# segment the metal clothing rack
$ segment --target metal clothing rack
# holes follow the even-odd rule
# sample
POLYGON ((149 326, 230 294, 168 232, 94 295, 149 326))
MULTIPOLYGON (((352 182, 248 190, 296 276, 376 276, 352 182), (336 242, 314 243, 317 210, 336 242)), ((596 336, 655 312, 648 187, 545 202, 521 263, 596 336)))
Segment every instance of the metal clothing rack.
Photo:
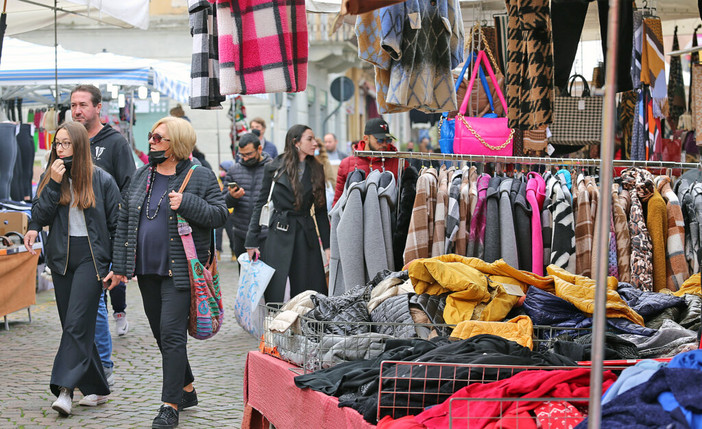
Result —
MULTIPOLYGON (((410 152, 362 151, 356 151, 355 156, 379 158, 382 160, 391 158, 408 159, 433 160, 455 162, 494 163, 536 165, 562 165, 600 167, 601 159, 558 158, 515 156, 493 156, 477 155, 410 152)), ((702 163, 690 163, 663 161, 612 160, 613 167, 663 168, 690 169, 702 168, 702 163)))

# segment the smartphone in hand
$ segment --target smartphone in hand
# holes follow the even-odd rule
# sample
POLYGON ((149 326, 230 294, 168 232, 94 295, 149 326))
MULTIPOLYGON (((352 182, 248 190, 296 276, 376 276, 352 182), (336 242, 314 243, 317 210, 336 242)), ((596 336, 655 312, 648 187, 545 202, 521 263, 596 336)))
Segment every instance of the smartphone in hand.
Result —
POLYGON ((239 188, 239 185, 235 182, 231 182, 227 184, 229 189, 233 189, 235 190, 239 188))

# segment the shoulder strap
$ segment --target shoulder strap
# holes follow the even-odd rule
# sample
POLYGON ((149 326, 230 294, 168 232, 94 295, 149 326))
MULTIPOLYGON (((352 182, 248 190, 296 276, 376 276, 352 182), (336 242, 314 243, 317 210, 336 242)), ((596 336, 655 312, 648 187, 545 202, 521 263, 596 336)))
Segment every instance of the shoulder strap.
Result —
POLYGON ((178 193, 183 193, 183 192, 187 185, 194 170, 197 166, 198 165, 193 165, 188 172, 178 191, 178 193))

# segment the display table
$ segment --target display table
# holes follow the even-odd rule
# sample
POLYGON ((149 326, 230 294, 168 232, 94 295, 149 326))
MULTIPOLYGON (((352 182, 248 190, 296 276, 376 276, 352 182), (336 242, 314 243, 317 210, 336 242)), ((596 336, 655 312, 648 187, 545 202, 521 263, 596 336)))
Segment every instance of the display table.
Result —
MULTIPOLYGON (((37 273, 36 269, 39 256, 39 252, 33 255, 25 251, 19 253, 0 255, 0 318, 11 313, 28 307, 35 304, 36 278, 37 273)), ((6 330, 9 326, 5 317, 5 322, 6 330)))
POLYGON ((313 390, 296 388, 293 378, 299 374, 290 370, 299 368, 276 358, 256 351, 248 352, 244 381, 244 401, 247 409, 241 429, 268 427, 268 421, 278 429, 298 429, 303 428, 328 429, 370 429, 375 427, 364 420, 356 410, 347 407, 339 408, 337 398, 313 390))

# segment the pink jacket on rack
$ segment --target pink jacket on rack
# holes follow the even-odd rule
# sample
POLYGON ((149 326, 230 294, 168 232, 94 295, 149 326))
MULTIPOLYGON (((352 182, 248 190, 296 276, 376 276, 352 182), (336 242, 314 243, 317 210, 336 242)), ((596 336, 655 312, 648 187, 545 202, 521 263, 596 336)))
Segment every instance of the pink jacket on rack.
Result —
POLYGON ((532 220, 531 224, 532 234, 532 272, 539 275, 543 275, 543 269, 544 265, 543 256, 543 241, 541 219, 541 212, 545 198, 545 191, 546 185, 542 176, 534 172, 530 172, 527 177, 529 178, 526 191, 526 198, 532 210, 532 220))

